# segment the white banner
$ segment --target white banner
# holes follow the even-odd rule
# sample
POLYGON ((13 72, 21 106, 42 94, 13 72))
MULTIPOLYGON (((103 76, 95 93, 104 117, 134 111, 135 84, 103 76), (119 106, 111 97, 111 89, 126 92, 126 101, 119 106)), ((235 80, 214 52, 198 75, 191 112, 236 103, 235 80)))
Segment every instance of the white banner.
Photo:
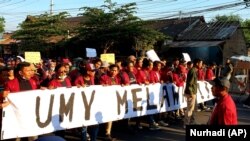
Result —
MULTIPOLYGON (((36 90, 9 94, 8 99, 11 104, 7 107, 3 109, 1 139, 7 139, 11 138, 32 136, 49 133, 59 130, 67 129, 91 125, 133 117, 140 116, 173 110, 186 107, 186 101, 184 100, 183 93, 184 89, 182 87, 174 90, 175 87, 171 84, 158 84, 145 85, 117 86, 107 86, 95 85, 83 88, 71 87, 73 88, 59 88, 52 90, 36 90), (179 95, 174 93, 173 91, 179 92, 179 95)), ((199 82, 199 89, 197 96, 198 103, 213 99, 211 92, 211 85, 206 82, 199 82)))

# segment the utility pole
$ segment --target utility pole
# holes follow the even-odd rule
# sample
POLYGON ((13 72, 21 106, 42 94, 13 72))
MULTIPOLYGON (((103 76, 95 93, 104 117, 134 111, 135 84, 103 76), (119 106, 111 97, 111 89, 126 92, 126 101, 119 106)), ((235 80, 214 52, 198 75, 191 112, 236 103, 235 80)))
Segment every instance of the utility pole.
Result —
POLYGON ((50 0, 50 15, 54 14, 53 13, 53 8, 54 4, 53 0, 50 0))

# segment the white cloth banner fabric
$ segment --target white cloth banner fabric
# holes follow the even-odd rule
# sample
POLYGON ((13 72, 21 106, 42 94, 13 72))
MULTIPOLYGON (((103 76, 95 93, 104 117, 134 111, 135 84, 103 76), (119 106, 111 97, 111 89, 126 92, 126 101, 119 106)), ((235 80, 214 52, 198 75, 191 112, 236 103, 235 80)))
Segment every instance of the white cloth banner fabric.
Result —
MULTIPOLYGON (((1 139, 7 139, 11 138, 32 136, 50 133, 55 131, 91 125, 128 118, 164 112, 186 107, 186 102, 183 95, 184 90, 183 87, 178 88, 171 84, 163 84, 155 83, 157 84, 144 85, 118 86, 120 85, 108 86, 95 85, 82 88, 73 87, 69 88, 59 88, 52 90, 35 90, 8 94, 8 99, 11 104, 3 109, 1 139), (172 92, 174 91, 179 93, 179 94, 172 92)), ((204 81, 199 83, 199 90, 197 94, 197 102, 199 103, 213 99, 211 92, 211 85, 204 81)))

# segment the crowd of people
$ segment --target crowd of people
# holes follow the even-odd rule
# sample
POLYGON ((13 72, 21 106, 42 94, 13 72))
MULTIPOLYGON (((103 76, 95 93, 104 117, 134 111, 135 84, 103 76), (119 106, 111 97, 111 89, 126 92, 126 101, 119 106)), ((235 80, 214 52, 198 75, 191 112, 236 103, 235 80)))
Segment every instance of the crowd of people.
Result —
MULTIPOLYGON (((208 81, 217 80, 215 73, 216 64, 212 63, 206 66, 201 59, 197 59, 187 62, 182 59, 176 58, 172 61, 152 61, 146 57, 136 58, 133 54, 122 60, 117 59, 115 63, 111 64, 98 58, 86 60, 87 59, 72 60, 68 58, 57 60, 51 59, 43 60, 39 63, 34 64, 22 61, 18 58, 14 59, 10 59, 6 62, 0 60, 1 69, 0 78, 0 83, 3 90, 1 94, 1 102, 0 107, 1 109, 9 105, 9 104, 6 98, 10 93, 28 90, 41 89, 55 89, 58 87, 70 87, 72 86, 83 87, 91 85, 122 85, 124 86, 134 84, 167 83, 172 83, 177 87, 183 87, 186 83, 186 88, 184 94, 187 100, 187 108, 153 115, 146 115, 149 130, 158 130, 162 126, 169 126, 169 117, 173 117, 174 120, 184 119, 184 126, 191 124, 195 124, 195 119, 194 114, 196 109, 205 110, 209 110, 205 103, 200 104, 198 108, 195 103, 197 90, 197 81, 208 81)), ((95 125, 81 128, 81 136, 83 141, 87 140, 87 132, 89 135, 91 141, 96 141, 100 127, 104 128, 105 136, 104 140, 116 140, 112 136, 112 122, 102 123, 103 126, 95 125)), ((228 85, 222 85, 225 83, 220 83, 220 89, 216 87, 218 83, 218 81, 213 88, 213 92, 221 90, 224 94, 229 90, 228 85)), ((140 116, 132 119, 136 123, 134 128, 132 130, 138 130, 142 129, 141 123, 142 119, 140 116)), ((217 121, 215 117, 222 111, 217 109, 217 114, 213 114, 211 124, 221 124, 223 121, 217 121)), ((64 137, 64 131, 56 131, 55 134, 64 137)), ((124 119, 126 126, 130 129, 129 120, 128 119, 124 119)), ((29 137, 30 141, 38 137, 29 137)), ((236 124, 237 117, 231 124, 236 124)), ((219 82, 223 82, 220 79, 219 82)))

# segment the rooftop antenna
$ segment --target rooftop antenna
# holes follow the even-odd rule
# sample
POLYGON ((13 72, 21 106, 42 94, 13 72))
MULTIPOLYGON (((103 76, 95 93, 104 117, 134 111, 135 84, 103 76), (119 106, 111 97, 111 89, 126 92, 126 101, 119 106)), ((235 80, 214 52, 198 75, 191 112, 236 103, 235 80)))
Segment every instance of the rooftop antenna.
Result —
POLYGON ((179 11, 179 20, 183 19, 182 18, 182 11, 179 11))

